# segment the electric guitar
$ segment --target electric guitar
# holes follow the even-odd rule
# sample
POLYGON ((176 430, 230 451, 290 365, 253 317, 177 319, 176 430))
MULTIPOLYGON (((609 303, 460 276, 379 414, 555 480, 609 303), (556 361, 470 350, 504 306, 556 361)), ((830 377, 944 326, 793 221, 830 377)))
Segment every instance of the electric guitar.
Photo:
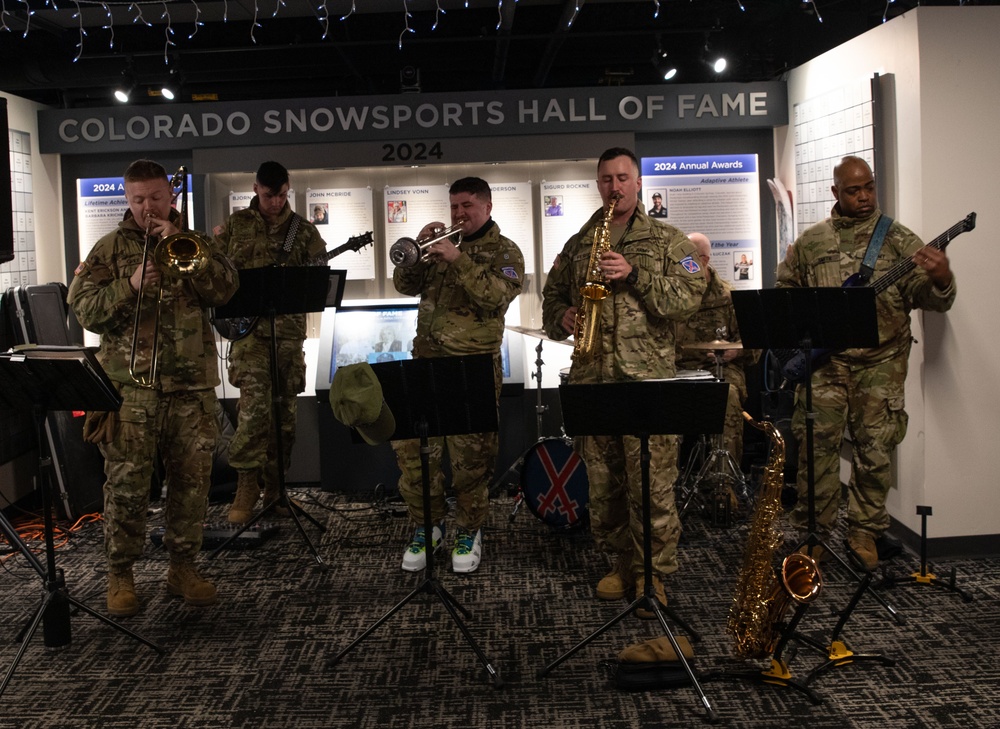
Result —
MULTIPOLYGON (((782 376, 787 383, 796 383, 804 380, 808 363, 813 371, 827 362, 839 350, 825 349, 812 349, 808 353, 804 350, 789 350, 774 353, 782 360, 782 353, 791 355, 782 366, 782 376)), ((883 274, 866 285, 875 290, 876 295, 880 294, 911 271, 916 265, 910 256, 898 262, 883 274)), ((976 213, 973 212, 926 245, 943 251, 952 239, 964 232, 974 230, 976 223, 976 213)), ((865 286, 860 273, 855 273, 843 283, 842 288, 865 286)))
MULTIPOLYGON (((213 318, 213 325, 217 332, 224 338, 231 341, 237 341, 252 333, 260 317, 254 316, 252 317, 244 317, 217 319, 213 318)), ((324 264, 343 253, 349 251, 358 252, 363 248, 373 243, 373 233, 370 231, 364 234, 352 237, 344 244, 313 259, 310 265, 319 265, 324 264)))

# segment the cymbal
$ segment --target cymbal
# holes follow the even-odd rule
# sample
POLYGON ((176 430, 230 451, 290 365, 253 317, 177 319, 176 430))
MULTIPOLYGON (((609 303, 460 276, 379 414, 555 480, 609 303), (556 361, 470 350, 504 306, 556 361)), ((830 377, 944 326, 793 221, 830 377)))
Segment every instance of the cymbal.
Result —
POLYGON ((528 327, 513 325, 506 325, 505 329, 543 340, 566 345, 573 346, 573 342, 569 339, 559 340, 555 340, 551 338, 541 329, 532 329, 528 327))
POLYGON ((738 349, 742 349, 742 343, 738 341, 736 342, 730 342, 723 340, 712 340, 714 341, 692 343, 683 345, 683 349, 712 351, 716 351, 738 349))

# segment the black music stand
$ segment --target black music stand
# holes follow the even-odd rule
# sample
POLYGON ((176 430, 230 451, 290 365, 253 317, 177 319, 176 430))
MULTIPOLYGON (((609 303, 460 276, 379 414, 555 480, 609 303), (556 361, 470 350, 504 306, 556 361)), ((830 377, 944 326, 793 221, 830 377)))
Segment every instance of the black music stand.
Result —
POLYGON ((43 581, 46 593, 28 626, 20 647, 0 686, 0 696, 6 688, 38 627, 42 622, 45 646, 58 647, 71 643, 70 604, 163 654, 164 649, 72 597, 66 588, 64 572, 55 565, 51 487, 53 461, 46 449, 47 439, 43 436, 47 412, 65 410, 116 411, 121 407, 122 399, 89 348, 70 346, 34 346, 21 350, 0 354, 0 408, 32 409, 36 429, 36 441, 39 457, 39 485, 42 501, 46 562, 44 566, 27 546, 1 511, 0 528, 10 545, 18 548, 43 581))
POLYGON ((323 533, 326 528, 288 497, 286 492, 284 456, 281 427, 281 398, 278 393, 277 343, 275 321, 277 315, 299 314, 322 311, 328 306, 339 306, 343 293, 347 271, 332 270, 325 266, 271 267, 239 270, 240 286, 228 303, 216 309, 216 316, 221 319, 260 316, 268 318, 270 325, 270 359, 272 418, 278 460, 278 498, 263 507, 261 511, 245 523, 208 556, 212 560, 233 541, 279 506, 286 507, 299 532, 318 564, 325 564, 306 532, 299 517, 304 516, 323 533))
POLYGON ((716 721, 716 715, 667 623, 668 615, 697 641, 698 635, 668 607, 661 605, 655 596, 652 579, 650 477, 649 473, 651 457, 648 443, 650 435, 689 433, 693 432, 722 433, 729 386, 723 382, 704 382, 673 380, 657 380, 596 384, 561 385, 559 391, 566 432, 572 436, 589 435, 635 436, 640 439, 640 457, 642 488, 644 591, 622 612, 538 672, 541 678, 641 606, 655 614, 711 721, 716 721))
POLYGON ((488 354, 406 360, 373 364, 372 368, 380 383, 386 405, 393 414, 396 424, 391 440, 420 439, 420 446, 424 532, 427 541, 425 576, 420 584, 352 642, 328 662, 332 666, 420 593, 426 592, 437 596, 472 648, 492 679, 496 689, 504 685, 501 677, 472 636, 458 613, 470 618, 471 614, 447 591, 438 583, 434 570, 433 528, 431 514, 429 447, 427 438, 472 433, 496 432, 498 427, 493 364, 493 357, 488 354))
MULTIPOLYGON (((733 302, 744 347, 765 349, 800 349, 804 355, 804 372, 807 484, 807 535, 794 549, 806 546, 811 557, 816 547, 823 547, 859 582, 862 578, 840 554, 823 541, 816 531, 814 455, 814 413, 812 409, 812 353, 836 351, 851 348, 869 348, 877 346, 879 340, 875 304, 876 291, 869 287, 812 287, 733 291, 733 302)), ((900 626, 906 619, 868 585, 869 592, 886 609, 900 626)))

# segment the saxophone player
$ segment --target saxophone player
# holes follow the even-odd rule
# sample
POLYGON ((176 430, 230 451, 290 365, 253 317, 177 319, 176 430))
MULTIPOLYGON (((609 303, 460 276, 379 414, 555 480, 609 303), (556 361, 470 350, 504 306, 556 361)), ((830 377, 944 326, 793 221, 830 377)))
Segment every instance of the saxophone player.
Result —
MULTIPOLYGON (((639 198, 642 182, 638 160, 630 149, 610 148, 599 157, 597 182, 603 205, 564 246, 548 274, 543 291, 543 326, 548 337, 560 341, 579 331, 594 332, 593 341, 575 349, 568 383, 594 383, 666 378, 675 375, 675 324, 697 311, 707 284, 694 245, 680 230, 650 218, 639 198), (589 295, 597 276, 602 277, 606 295, 597 305, 589 295), (580 327, 580 317, 591 320, 580 327)), ((643 593, 643 531, 641 501, 640 442, 638 437, 600 436, 579 438, 577 445, 587 466, 592 533, 599 548, 612 556, 612 570, 597 584, 597 598, 611 601, 643 593)), ((662 578, 678 569, 676 548, 681 529, 672 489, 677 476, 678 436, 655 435, 649 438, 652 560, 655 596, 666 605, 662 578)), ((639 617, 652 618, 653 612, 639 609, 639 617)))

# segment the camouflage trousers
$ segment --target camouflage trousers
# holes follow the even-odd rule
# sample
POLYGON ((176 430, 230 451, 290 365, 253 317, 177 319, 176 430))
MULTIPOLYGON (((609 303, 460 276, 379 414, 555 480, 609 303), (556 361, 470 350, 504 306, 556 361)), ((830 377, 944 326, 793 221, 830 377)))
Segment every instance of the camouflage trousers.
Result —
MULTIPOLYGON (((852 473, 848 490, 848 530, 868 532, 877 537, 890 525, 885 503, 892 482, 891 461, 893 451, 906 435, 908 418, 904 408, 904 387, 907 360, 899 358, 852 372, 840 359, 835 359, 812 375, 812 406, 815 416, 813 429, 816 531, 823 536, 829 535, 835 525, 842 490, 840 478, 840 455, 845 427, 850 436, 852 445, 852 473)), ((805 389, 801 384, 797 390, 792 425, 800 444, 797 483, 799 498, 789 521, 802 531, 808 527, 807 456, 805 418, 805 389)))
MULTIPOLYGON (((642 481, 640 461, 640 439, 635 437, 596 436, 577 439, 577 447, 586 464, 589 483, 589 507, 592 532, 599 550, 613 554, 631 556, 633 574, 641 574, 643 567, 643 542, 642 481)), ((650 530, 652 550, 652 565, 654 574, 665 575, 675 572, 678 568, 676 547, 681 533, 681 525, 675 502, 674 485, 677 478, 678 436, 657 435, 649 437, 650 463, 650 530)))
POLYGON ((113 571, 121 571, 131 566, 141 554, 146 540, 146 519, 155 460, 158 453, 165 469, 166 500, 164 544, 172 557, 181 560, 192 560, 201 548, 203 525, 206 512, 214 451, 218 433, 215 405, 217 401, 214 389, 165 394, 158 391, 125 386, 122 390, 123 402, 112 442, 99 445, 105 460, 104 511, 105 549, 109 568, 113 571))
POLYGON ((730 382, 723 430, 723 442, 724 446, 739 467, 741 463, 743 452, 743 437, 744 429, 743 406, 739 388, 734 384, 730 382))
MULTIPOLYGON (((456 499, 456 525, 462 528, 476 530, 485 523, 489 508, 489 486, 495 469, 499 440, 495 432, 429 438, 430 515, 433 524, 441 522, 447 514, 444 473, 442 469, 445 451, 449 458, 452 476, 451 483, 456 499)), ((424 524, 424 516, 420 440, 392 441, 400 472, 399 491, 406 505, 411 521, 419 526, 424 524)), ((501 359, 497 355, 494 359, 495 393, 498 402, 502 378, 501 359)))
POLYGON ((251 335, 234 343, 230 355, 229 380, 241 390, 236 430, 229 447, 229 463, 235 470, 249 470, 262 469, 266 479, 276 479, 278 463, 288 470, 296 433, 297 395, 305 389, 305 359, 301 341, 285 339, 277 340, 277 376, 282 450, 281 459, 277 451, 277 436, 273 424, 272 387, 270 369, 270 341, 267 337, 251 335))

